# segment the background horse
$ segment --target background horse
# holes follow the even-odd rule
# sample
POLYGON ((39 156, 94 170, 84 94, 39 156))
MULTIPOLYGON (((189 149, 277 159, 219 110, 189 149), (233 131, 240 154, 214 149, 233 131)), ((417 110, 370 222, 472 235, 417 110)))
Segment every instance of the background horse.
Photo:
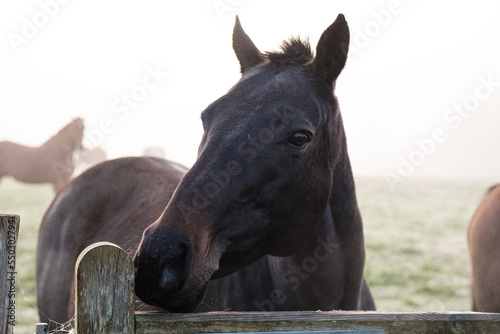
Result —
POLYGON ((100 147, 95 147, 91 149, 82 148, 77 156, 78 160, 78 164, 80 168, 87 169, 104 161, 107 159, 107 154, 105 150, 100 147))
POLYGON ((495 312, 500 313, 500 208, 500 187, 496 186, 491 188, 478 207, 471 220, 468 230, 468 241, 472 270, 472 305, 473 311, 488 312, 495 312))
POLYGON ((0 142, 0 179, 4 176, 11 176, 19 181, 29 183, 51 183, 57 193, 59 192, 71 176, 75 167, 73 159, 74 152, 81 147, 81 142, 83 137, 84 127, 82 119, 77 118, 67 125, 45 143, 39 147, 29 147, 6 141, 0 142))
POLYGON ((135 255, 137 297, 146 303, 173 312, 224 310, 291 310, 374 309, 374 304, 363 274, 365 256, 362 225, 338 102, 333 93, 336 79, 345 65, 349 40, 348 25, 340 14, 336 21, 321 35, 315 58, 308 43, 295 39, 284 42, 281 51, 261 54, 236 20, 233 36, 233 47, 241 66, 242 78, 228 93, 210 105, 202 114, 204 132, 197 161, 189 171, 174 163, 154 157, 126 158, 105 162, 81 174, 54 201, 44 217, 40 230, 37 265, 37 289, 41 320, 48 321, 47 317, 61 322, 71 318, 74 309, 71 293, 75 260, 84 247, 96 241, 112 241, 135 255))

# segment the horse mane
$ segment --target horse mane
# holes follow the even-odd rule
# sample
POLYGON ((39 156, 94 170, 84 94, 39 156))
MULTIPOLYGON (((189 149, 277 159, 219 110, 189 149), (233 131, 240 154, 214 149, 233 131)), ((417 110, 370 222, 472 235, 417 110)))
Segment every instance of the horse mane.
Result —
POLYGON ((313 53, 308 39, 304 40, 301 40, 300 37, 292 37, 287 40, 283 41, 279 51, 266 52, 265 55, 272 63, 279 65, 300 65, 305 64, 309 62, 313 59, 313 53))

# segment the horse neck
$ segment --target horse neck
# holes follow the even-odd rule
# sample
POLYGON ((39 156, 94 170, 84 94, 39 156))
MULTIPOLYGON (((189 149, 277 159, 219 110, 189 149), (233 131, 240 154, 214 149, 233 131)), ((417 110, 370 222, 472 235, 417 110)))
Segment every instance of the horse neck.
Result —
POLYGON ((355 184, 347 151, 344 153, 337 163, 333 174, 329 205, 333 219, 335 223, 335 227, 340 236, 350 237, 354 234, 362 233, 362 221, 356 197, 355 184))
POLYGON ((259 281, 258 286, 272 286, 273 292, 265 291, 253 296, 255 305, 261 310, 269 305, 269 296, 273 304, 270 310, 328 310, 340 308, 345 274, 343 267, 341 244, 335 229, 332 217, 328 208, 315 236, 304 249, 289 257, 278 257, 268 256, 263 258, 263 263, 257 267, 258 271, 250 269, 246 274, 251 277, 252 281, 259 281), (282 296, 279 298, 287 302, 273 301, 273 294, 282 296), (259 276, 255 275, 257 271, 259 276))
POLYGON ((354 234, 362 233, 362 221, 358 206, 356 195, 354 179, 348 154, 346 137, 340 112, 335 122, 336 126, 334 133, 332 147, 337 158, 334 164, 332 176, 332 183, 329 202, 332 216, 335 223, 335 227, 340 236, 350 237, 354 234))
POLYGON ((348 155, 346 141, 342 123, 338 121, 337 135, 335 141, 335 150, 338 155, 333 171, 330 198, 319 228, 309 245, 299 252, 288 259, 293 267, 311 271, 307 273, 308 284, 301 285, 306 289, 312 285, 328 287, 332 290, 343 291, 337 307, 347 310, 356 309, 362 282, 365 256, 362 221, 356 197, 354 180, 348 155))
POLYGON ((333 265, 337 265, 336 262, 335 256, 330 256, 337 252, 341 245, 341 241, 336 230, 329 204, 326 209, 321 223, 315 235, 306 247, 297 253, 288 258, 294 265, 298 265, 303 267, 307 266, 307 262, 315 263, 319 264, 317 269, 321 270, 322 267, 329 268, 333 265))
POLYGON ((345 281, 344 294, 340 303, 340 308, 345 309, 357 309, 362 284, 365 255, 363 228, 362 220, 358 205, 356 196, 354 178, 352 172, 350 161, 347 151, 346 137, 341 118, 339 113, 338 132, 338 138, 337 138, 339 157, 335 165, 332 178, 332 184, 329 203, 325 216, 331 215, 336 236, 338 237, 339 247, 342 249, 345 275, 345 281))

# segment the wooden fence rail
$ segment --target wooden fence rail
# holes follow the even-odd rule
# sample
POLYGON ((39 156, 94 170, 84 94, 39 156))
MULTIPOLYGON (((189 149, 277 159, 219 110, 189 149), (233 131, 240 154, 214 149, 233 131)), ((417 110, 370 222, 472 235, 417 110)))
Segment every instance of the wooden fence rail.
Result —
POLYGON ((0 215, 0 334, 9 334, 13 333, 15 321, 15 304, 16 270, 16 247, 17 243, 20 220, 19 216, 15 215, 0 215))
POLYGON ((274 332, 334 334, 339 333, 387 334, 392 333, 500 333, 500 314, 465 312, 425 313, 407 312, 403 313, 379 312, 223 312, 183 314, 167 313, 152 313, 134 312, 134 270, 132 261, 125 251, 115 245, 108 243, 99 243, 90 246, 80 255, 75 271, 76 281, 76 333, 96 334, 113 333, 138 333, 142 334, 165 333, 213 333, 236 332, 270 333, 274 332))

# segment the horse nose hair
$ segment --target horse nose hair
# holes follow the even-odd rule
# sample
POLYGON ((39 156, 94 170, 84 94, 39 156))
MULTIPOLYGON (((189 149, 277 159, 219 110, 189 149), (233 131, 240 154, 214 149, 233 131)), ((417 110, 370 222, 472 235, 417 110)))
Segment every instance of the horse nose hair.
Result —
POLYGON ((192 259, 192 251, 190 243, 183 238, 170 243, 167 247, 166 252, 163 256, 160 267, 160 271, 159 284, 162 289, 168 291, 175 291, 181 288, 189 272, 192 259))

